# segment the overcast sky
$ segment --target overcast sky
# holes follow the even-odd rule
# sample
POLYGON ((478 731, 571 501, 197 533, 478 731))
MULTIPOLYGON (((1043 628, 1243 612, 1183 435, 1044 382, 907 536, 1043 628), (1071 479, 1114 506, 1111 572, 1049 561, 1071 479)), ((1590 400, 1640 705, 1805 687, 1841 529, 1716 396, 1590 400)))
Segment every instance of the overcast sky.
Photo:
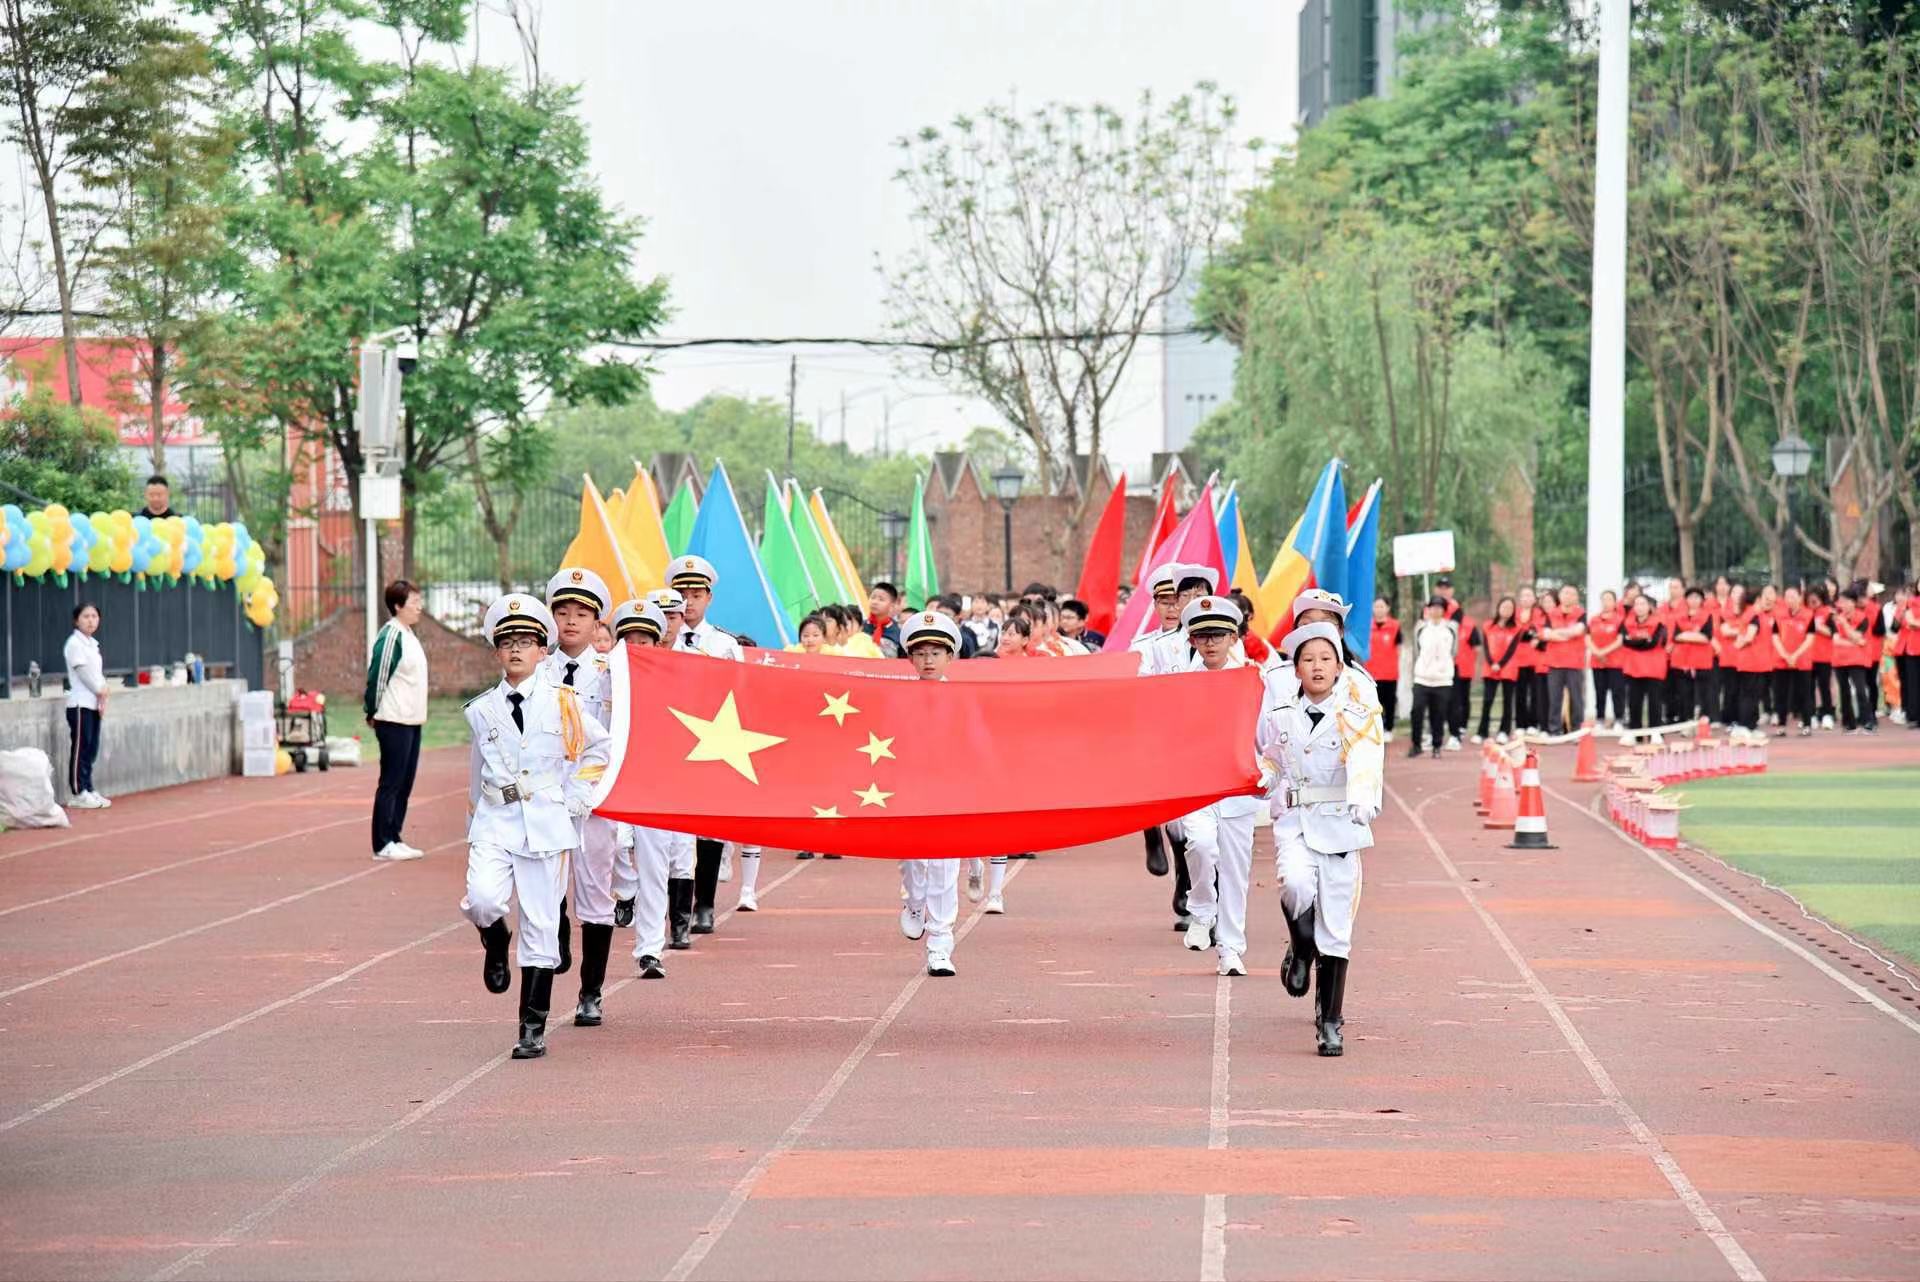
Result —
MULTIPOLYGON (((649 221, 638 267, 669 277, 674 313, 666 328, 672 336, 880 334, 885 320, 874 255, 899 251, 909 240, 905 205, 892 182, 898 136, 1012 93, 1029 105, 1051 100, 1131 105, 1144 88, 1169 98, 1205 78, 1239 100, 1242 137, 1288 137, 1294 112, 1298 0, 950 0, 924 5, 881 0, 711 0, 705 3, 547 0, 541 25, 544 74, 580 84, 597 166, 610 198, 649 221)), ((922 394, 892 410, 893 448, 925 449, 957 439, 991 412, 949 397, 924 395, 942 385, 901 371, 885 356, 836 350, 801 350, 798 405, 803 419, 827 411, 826 436, 837 436, 840 393, 850 395, 847 440, 864 449, 878 436, 884 399, 922 394)), ((788 352, 705 349, 660 359, 655 395, 673 408, 717 390, 785 398, 788 352)), ((1159 351, 1143 345, 1108 452, 1122 467, 1140 468, 1159 441, 1159 351)), ((509 53, 510 36, 487 28, 488 57, 509 53)))

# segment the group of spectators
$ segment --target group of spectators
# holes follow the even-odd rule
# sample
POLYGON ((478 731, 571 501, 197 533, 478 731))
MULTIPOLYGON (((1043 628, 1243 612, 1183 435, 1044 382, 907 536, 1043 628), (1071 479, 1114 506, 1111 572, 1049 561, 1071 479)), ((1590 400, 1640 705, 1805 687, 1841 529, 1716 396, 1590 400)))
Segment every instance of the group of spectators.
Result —
POLYGON ((1920 730, 1920 586, 1863 581, 1750 588, 1721 575, 1710 588, 1673 579, 1651 593, 1634 584, 1603 592, 1591 613, 1571 584, 1550 593, 1524 587, 1475 617, 1455 595, 1450 579, 1442 578, 1408 637, 1384 597, 1375 602, 1369 670, 1380 687, 1387 730, 1395 727, 1403 643, 1410 647, 1412 755, 1458 749, 1468 736, 1473 681, 1482 684, 1475 743, 1529 730, 1559 735, 1583 724, 1590 677, 1596 722, 1607 728, 1642 729, 1706 717, 1715 725, 1756 730, 1766 728, 1877 733, 1882 707, 1890 721, 1920 730))

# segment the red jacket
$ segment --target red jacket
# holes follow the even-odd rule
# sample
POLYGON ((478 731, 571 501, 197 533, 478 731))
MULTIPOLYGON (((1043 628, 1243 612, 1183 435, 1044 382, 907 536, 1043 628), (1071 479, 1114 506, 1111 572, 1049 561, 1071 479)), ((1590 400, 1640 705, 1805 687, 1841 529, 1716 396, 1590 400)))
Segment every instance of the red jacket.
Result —
POLYGON ((1894 620, 1899 631, 1894 639, 1892 653, 1912 657, 1920 656, 1920 595, 1909 598, 1894 620))
MULTIPOLYGON (((1593 651, 1597 651, 1612 644, 1621 634, 1628 617, 1624 611, 1617 609, 1596 613, 1589 621, 1588 637, 1593 651)), ((1624 669, 1625 665, 1625 651, 1624 646, 1605 655, 1591 654, 1591 666, 1596 670, 1624 669)))
POLYGON ((1645 620, 1626 619, 1622 632, 1623 646, 1617 653, 1624 657, 1621 667, 1629 679, 1664 679, 1668 673, 1669 663, 1666 625, 1652 614, 1645 620))
POLYGON ((1459 643, 1456 655, 1456 678, 1470 681, 1475 675, 1479 654, 1481 635, 1477 625, 1463 613, 1455 619, 1459 629, 1459 643))
POLYGON ((1485 675, 1489 680, 1506 681, 1515 680, 1525 661, 1524 653, 1528 648, 1524 642, 1514 644, 1514 638, 1523 630, 1519 622, 1505 625, 1490 622, 1483 629, 1488 657, 1488 667, 1485 675))
POLYGON ((1687 612, 1670 612, 1666 621, 1671 652, 1670 663, 1673 668, 1693 673, 1709 670, 1713 665, 1713 635, 1715 623, 1712 611, 1704 604, 1697 609, 1687 612), (1682 633, 1699 633, 1704 639, 1697 641, 1682 641, 1677 638, 1682 633))
POLYGON ((1399 649, 1401 630, 1398 620, 1390 616, 1385 620, 1372 621, 1369 657, 1363 666, 1378 684, 1397 683, 1400 675, 1400 656, 1399 649))
POLYGON ((1773 621, 1774 636, 1780 657, 1776 667, 1797 671, 1811 671, 1813 660, 1813 646, 1809 645, 1795 657, 1795 651, 1801 648, 1811 629, 1812 615, 1804 606, 1796 610, 1787 610, 1784 605, 1773 621))
POLYGON ((1835 633, 1832 664, 1836 667, 1871 667, 1871 644, 1868 635, 1871 626, 1870 611, 1857 607, 1850 611, 1835 609, 1831 618, 1835 633), (1852 629, 1852 637, 1843 631, 1843 627, 1852 629))
MULTIPOLYGON (((1584 632, 1569 639, 1547 641, 1544 667, 1551 669, 1583 669, 1587 667, 1587 640, 1584 632)), ((1566 610, 1556 606, 1546 612, 1547 626, 1558 629, 1586 622, 1585 612, 1578 606, 1566 610)))
POLYGON ((1736 616, 1723 620, 1721 635, 1723 640, 1723 663, 1742 673, 1749 674, 1771 672, 1775 657, 1771 642, 1771 618, 1753 605, 1746 605, 1736 616))

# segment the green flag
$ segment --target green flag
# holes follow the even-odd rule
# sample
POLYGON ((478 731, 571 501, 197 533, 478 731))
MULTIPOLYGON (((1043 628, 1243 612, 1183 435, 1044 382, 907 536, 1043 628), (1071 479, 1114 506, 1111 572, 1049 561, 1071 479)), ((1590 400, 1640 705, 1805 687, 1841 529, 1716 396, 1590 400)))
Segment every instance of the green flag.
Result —
POLYGON ((823 602, 854 604, 851 594, 841 581, 808 505, 796 482, 789 481, 786 494, 786 507, 792 527, 817 596, 823 602))
POLYGON ((781 496, 781 488, 769 472, 764 508, 763 527, 759 545, 759 556, 762 568, 774 595, 797 625, 802 618, 817 608, 819 600, 781 496))
POLYGON ((904 589, 908 606, 915 611, 925 609, 929 600, 941 593, 923 500, 924 477, 917 478, 911 513, 904 589))
POLYGON ((690 482, 683 479, 662 517, 662 522, 670 553, 674 558, 685 554, 694 526, 698 506, 693 496, 690 482))

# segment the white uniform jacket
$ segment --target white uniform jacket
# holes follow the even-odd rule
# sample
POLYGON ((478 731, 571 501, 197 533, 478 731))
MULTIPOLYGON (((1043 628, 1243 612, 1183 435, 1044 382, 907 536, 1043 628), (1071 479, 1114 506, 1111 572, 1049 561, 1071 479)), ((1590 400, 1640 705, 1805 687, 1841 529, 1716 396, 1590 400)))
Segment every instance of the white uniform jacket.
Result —
POLYGON ((1176 628, 1171 630, 1157 632, 1137 639, 1128 649, 1142 654, 1139 675, 1159 675, 1185 670, 1185 662, 1192 652, 1183 630, 1176 628))
POLYGON ((1330 693, 1317 726, 1307 714, 1308 700, 1295 683, 1291 694, 1268 704, 1257 725, 1258 752, 1273 767, 1272 808, 1275 841, 1300 838, 1310 850, 1325 854, 1344 854, 1374 845, 1370 824, 1378 813, 1378 805, 1354 805, 1348 801, 1348 777, 1340 719, 1344 715, 1351 724, 1377 720, 1377 716, 1354 696, 1359 692, 1342 681, 1330 693))
POLYGON ((731 634, 715 626, 710 620, 703 618, 697 626, 683 629, 672 648, 685 652, 691 651, 718 658, 744 661, 744 652, 736 638, 731 634))
MULTIPOLYGON (((1267 699, 1269 707, 1297 695, 1300 689, 1298 678, 1293 663, 1276 649, 1261 666, 1262 676, 1267 688, 1267 699)), ((1343 666, 1342 676, 1351 678, 1372 711, 1378 714, 1381 710, 1376 680, 1365 669, 1354 664, 1343 666)))
POLYGON ((611 726, 611 678, 609 656, 589 648, 576 659, 570 659, 558 648, 551 652, 543 665, 543 674, 552 686, 565 686, 566 665, 570 662, 578 663, 572 686, 578 697, 582 711, 606 728, 611 726))
MULTIPOLYGON (((1256 814, 1263 804, 1259 796, 1234 795, 1222 798, 1211 805, 1226 816, 1256 814)), ((1182 636, 1182 644, 1186 646, 1188 652, 1178 666, 1168 668, 1166 672, 1206 671, 1204 660, 1182 636)), ((1238 658, 1230 657, 1221 670, 1229 670, 1250 665, 1250 661, 1243 656, 1238 658)), ((1256 751, 1256 762, 1264 778, 1267 772, 1264 764, 1258 763, 1256 751)))
POLYGON ((511 853, 542 855, 576 848, 576 819, 589 813, 590 797, 609 761, 609 734, 599 722, 584 714, 575 691, 553 685, 538 669, 521 685, 524 732, 515 726, 508 694, 514 689, 505 680, 465 705, 471 737, 468 843, 497 846, 511 853))

